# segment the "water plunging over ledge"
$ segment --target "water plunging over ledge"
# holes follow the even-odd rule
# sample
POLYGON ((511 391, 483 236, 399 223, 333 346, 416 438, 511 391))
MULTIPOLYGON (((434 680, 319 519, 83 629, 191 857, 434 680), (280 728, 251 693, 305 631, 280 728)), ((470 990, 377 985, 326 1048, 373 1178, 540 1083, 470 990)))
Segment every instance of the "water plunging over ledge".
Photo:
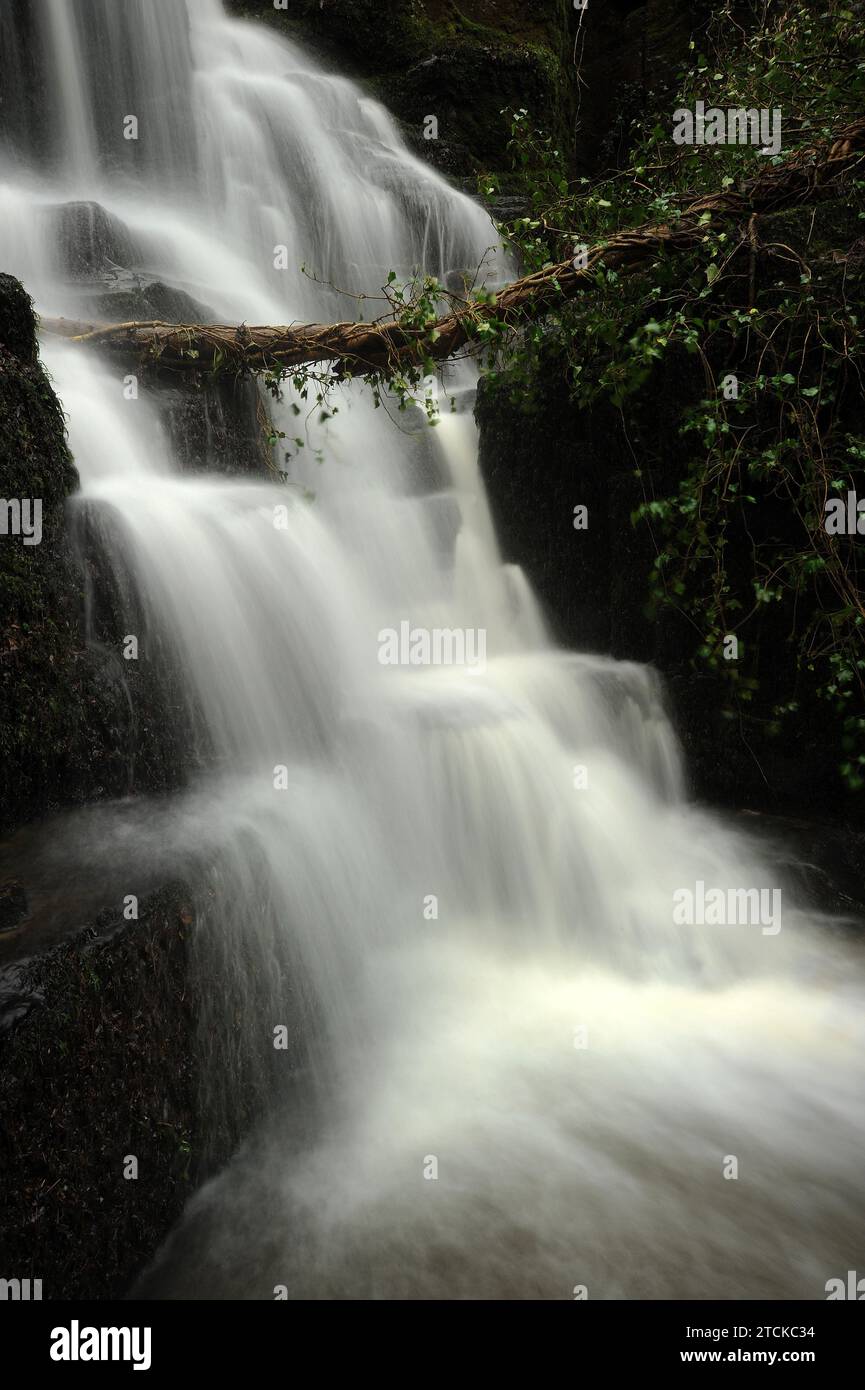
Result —
MULTIPOLYGON (((288 466, 289 484, 180 473, 152 390, 127 400, 116 368, 72 345, 43 342, 43 356, 66 408, 84 504, 104 517, 115 562, 133 571, 152 627, 169 646, 213 758, 208 775, 174 800, 160 832, 175 848, 215 847, 228 911, 212 916, 195 946, 256 977, 243 1027, 248 1049, 270 1050, 281 1027, 303 1039, 302 1082, 275 1090, 269 1117, 225 1171, 199 1193, 138 1291, 160 1297, 569 1297, 582 1285, 592 1298, 813 1298, 862 1256, 863 976, 859 951, 819 930, 757 847, 684 799, 679 755, 652 672, 554 649, 524 575, 501 561, 476 464, 472 370, 448 367, 443 383, 454 403, 435 430, 403 430, 357 386, 342 388, 338 412, 322 422, 289 388, 272 410, 275 427, 306 441, 288 466), (403 625, 486 634, 484 667, 382 665, 380 633, 403 625), (676 920, 675 895, 700 885, 723 892, 782 890, 781 930, 676 920)), ((486 214, 408 153, 383 109, 262 27, 225 18, 218 0, 46 0, 37 15, 51 97, 37 131, 23 93, 0 173, 0 265, 21 278, 45 314, 91 313, 106 285, 70 272, 82 223, 63 207, 98 204, 127 256, 116 276, 156 279, 208 306, 216 321, 284 322, 345 316, 345 299, 299 272, 305 261, 326 284, 375 295, 389 271, 470 272, 487 257, 490 277, 507 273, 486 214), (138 139, 123 138, 128 115, 138 118, 138 139)))

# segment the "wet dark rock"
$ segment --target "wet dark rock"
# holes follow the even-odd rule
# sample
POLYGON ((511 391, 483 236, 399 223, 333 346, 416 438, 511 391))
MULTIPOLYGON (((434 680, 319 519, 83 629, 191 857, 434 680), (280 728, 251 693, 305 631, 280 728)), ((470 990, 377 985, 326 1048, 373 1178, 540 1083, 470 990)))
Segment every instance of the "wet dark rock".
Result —
POLYGON ((58 269, 81 293, 81 312, 107 322, 160 319, 168 322, 195 323, 214 321, 214 311, 181 288, 164 282, 145 269, 150 255, 148 247, 136 241, 123 221, 95 201, 61 204, 49 210, 50 235, 56 248, 58 269))
POLYGON ((15 880, 8 880, 0 885, 0 932, 8 931, 15 928, 27 914, 28 906, 26 895, 21 884, 15 880))
POLYGON ((64 786, 90 790, 90 751, 76 741, 76 729, 87 717, 95 694, 90 686, 81 625, 82 583, 73 560, 65 523, 65 503, 77 480, 66 444, 62 412, 37 357, 33 308, 19 281, 0 274, 0 494, 5 498, 28 498, 41 502, 42 536, 40 543, 24 546, 22 535, 0 535, 0 828, 14 824, 43 808, 64 786))
POLYGON ((196 734, 194 716, 174 654, 141 589, 135 571, 129 567, 125 536, 109 508, 82 502, 76 506, 72 525, 75 553, 85 581, 88 651, 94 679, 105 698, 111 701, 112 721, 106 736, 113 777, 105 782, 97 795, 136 794, 168 791, 180 785, 192 769, 201 766, 209 747, 196 734), (128 661, 123 658, 124 636, 133 632, 139 641, 138 660, 128 661))
POLYGON ((0 273, 0 345, 8 356, 15 359, 24 367, 34 367, 37 361, 37 345, 34 314, 30 297, 20 282, 10 275, 0 273))
POLYGON ((142 905, 141 920, 121 926, 114 912, 43 955, 0 971, 0 1181, 4 1195, 0 1217, 0 1245, 6 1267, 21 1277, 41 1277, 45 1299, 119 1297, 173 1224, 193 1186, 193 1151, 197 1121, 194 1064, 194 999, 187 976, 187 927, 181 920, 189 900, 188 888, 171 884, 142 905), (124 1161, 129 1154, 138 1158, 138 1179, 124 1179, 124 1161))
POLYGON ((126 277, 118 277, 115 282, 118 287, 89 297, 91 312, 101 322, 119 322, 160 320, 171 323, 194 324, 214 322, 216 317, 212 308, 203 304, 181 289, 156 280, 148 281, 146 277, 131 275, 126 277))
POLYGON ((202 376, 193 386, 175 389, 168 387, 158 392, 158 400, 175 455, 181 468, 190 473, 206 472, 274 478, 276 466, 273 450, 268 442, 269 429, 256 382, 250 377, 243 378, 202 376))
POLYGON ((774 816, 742 811, 737 819, 750 835, 758 837, 765 845, 775 861, 783 866, 785 873, 797 886, 802 901, 818 912, 835 914, 837 921, 824 924, 842 932, 851 928, 860 937, 865 916, 865 832, 848 826, 841 834, 837 827, 790 816, 774 816))
POLYGON ((126 225, 117 217, 94 201, 64 203, 50 210, 51 230, 57 250, 60 272, 75 278, 100 278, 133 267, 142 257, 142 248, 135 243, 126 225))
MULTIPOLYGON (((217 922, 208 916, 226 889, 203 862, 184 880, 171 881, 141 899, 138 919, 128 921, 119 907, 106 907, 58 941, 47 934, 29 957, 0 968, 0 1245, 5 1267, 20 1277, 41 1277, 45 1299, 122 1298, 153 1257, 197 1186, 222 1167, 261 1115, 274 1081, 263 1082, 260 1047, 250 1048, 238 1021, 250 1003, 250 977, 238 977, 220 956, 217 922), (130 1156, 138 1160, 137 1178, 124 1176, 130 1156), (196 949, 199 932, 206 948, 196 949)), ((277 1053, 266 1047, 263 1061, 277 1067, 277 1053)))
POLYGON ((44 995, 28 978, 27 962, 19 962, 0 970, 0 1038, 24 1019, 30 1011, 44 1003, 44 995))
POLYGON ((493 220, 497 222, 511 222, 530 215, 530 204, 525 198, 517 196, 508 196, 502 195, 485 199, 485 203, 493 220))
POLYGON ((170 661, 155 645, 135 664, 120 659, 123 634, 147 630, 132 625, 134 585, 117 586, 104 559, 110 515, 90 519, 86 506, 67 507, 78 480, 67 445, 62 408, 37 357, 34 316, 30 300, 17 279, 0 274, 0 497, 42 501, 42 542, 24 546, 22 535, 0 535, 0 830, 6 830, 57 807, 104 796, 176 785, 193 750, 187 726, 188 710, 175 685, 166 692, 170 661))
POLYGON ((550 51, 528 44, 461 39, 400 75, 391 77, 382 93, 388 105, 394 107, 414 137, 411 141, 413 149, 438 164, 437 151, 444 151, 452 164, 452 147, 469 150, 476 168, 498 166, 507 137, 507 124, 502 112, 517 106, 530 110, 537 123, 562 134, 562 112, 568 103, 566 71, 550 51), (438 140, 425 140, 422 135, 426 115, 434 114, 438 122, 438 140))

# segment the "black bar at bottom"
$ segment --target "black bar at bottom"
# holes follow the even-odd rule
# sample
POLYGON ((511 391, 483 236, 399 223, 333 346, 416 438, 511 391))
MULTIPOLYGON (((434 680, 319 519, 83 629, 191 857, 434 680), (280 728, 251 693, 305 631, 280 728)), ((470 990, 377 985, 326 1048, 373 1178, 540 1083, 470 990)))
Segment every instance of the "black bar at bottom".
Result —
POLYGON ((636 1370, 651 1372, 710 1365, 812 1368, 825 1377, 857 1363, 865 1322, 860 1309, 838 1302, 653 1302, 495 1303, 476 1301, 449 1303, 200 1302, 6 1302, 0 1306, 3 1366, 49 1374, 53 1378, 137 1374, 137 1378, 194 1373, 260 1378, 283 1368, 287 1379, 332 1373, 334 1359, 350 1358, 354 1375, 374 1371, 429 1384, 431 1374, 464 1378, 470 1361, 483 1368, 486 1380, 500 1359, 511 1377, 525 1364, 535 1383, 548 1379, 551 1355, 573 1357, 573 1369, 636 1370))

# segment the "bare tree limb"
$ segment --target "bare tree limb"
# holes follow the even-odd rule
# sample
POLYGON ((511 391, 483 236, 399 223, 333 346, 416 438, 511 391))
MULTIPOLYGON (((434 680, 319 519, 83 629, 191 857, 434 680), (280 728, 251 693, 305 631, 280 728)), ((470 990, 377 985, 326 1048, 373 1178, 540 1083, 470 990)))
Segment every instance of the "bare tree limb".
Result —
POLYGON ((682 252, 699 245, 710 225, 729 217, 743 219, 837 194, 838 182, 862 162, 865 145, 865 117, 839 131, 833 141, 800 150, 782 165, 767 168, 737 191, 731 190, 703 195, 688 202, 678 219, 619 232, 588 250, 586 267, 577 269, 571 260, 547 267, 499 289, 492 300, 469 300, 424 329, 408 327, 396 320, 373 324, 353 322, 278 326, 188 325, 152 321, 115 324, 87 324, 65 319, 42 319, 42 330, 174 371, 186 372, 225 367, 235 370, 279 372, 318 363, 334 362, 345 375, 392 375, 432 360, 445 360, 467 345, 482 346, 492 322, 516 327, 540 316, 593 287, 600 268, 628 274, 664 252, 682 252))

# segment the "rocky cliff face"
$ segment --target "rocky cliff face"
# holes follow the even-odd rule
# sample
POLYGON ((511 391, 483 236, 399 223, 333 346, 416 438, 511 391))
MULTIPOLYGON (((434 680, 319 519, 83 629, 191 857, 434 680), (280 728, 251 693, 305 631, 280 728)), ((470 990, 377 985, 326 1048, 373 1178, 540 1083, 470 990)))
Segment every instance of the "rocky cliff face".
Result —
POLYGON ((0 816, 0 830, 23 821, 56 802, 94 797, 107 789, 124 789, 124 705, 109 681, 100 679, 100 660, 86 649, 83 627, 85 579, 76 560, 66 503, 78 480, 66 445, 63 413, 37 355, 32 305, 22 286, 8 275, 0 275, 0 491, 7 516, 9 504, 37 506, 41 514, 41 538, 33 545, 10 525, 0 537, 0 816))

